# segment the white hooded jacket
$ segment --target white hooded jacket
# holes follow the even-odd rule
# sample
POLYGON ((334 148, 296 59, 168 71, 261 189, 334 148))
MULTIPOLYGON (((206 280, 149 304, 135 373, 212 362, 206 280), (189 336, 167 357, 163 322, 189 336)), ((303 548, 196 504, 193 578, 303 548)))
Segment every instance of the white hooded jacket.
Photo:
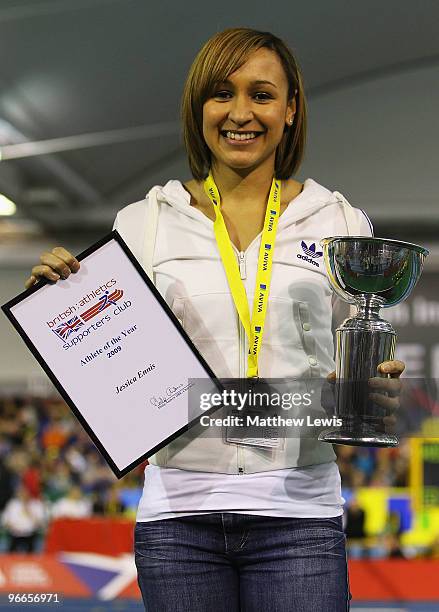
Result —
MULTIPOLYGON (((118 213, 114 226, 122 236, 217 377, 222 378, 246 378, 248 341, 234 304, 213 232, 213 222, 200 211, 190 205, 190 195, 179 180, 170 180, 163 186, 155 186, 148 193, 145 199, 127 206, 118 213)), ((273 258, 271 286, 262 345, 259 356, 259 376, 263 378, 281 378, 285 377, 322 378, 334 369, 334 345, 331 327, 332 319, 333 293, 328 282, 319 243, 323 237, 339 235, 373 235, 372 227, 366 213, 352 207, 340 193, 331 191, 308 178, 301 193, 291 201, 279 219, 273 258)), ((155 465, 191 470, 239 474, 306 466, 333 461, 335 456, 332 446, 314 439, 286 437, 283 449, 267 449, 227 443, 221 439, 207 436, 205 430, 196 426, 170 443, 148 460, 155 465)), ((251 312, 261 236, 260 233, 243 253, 234 246, 251 312)))

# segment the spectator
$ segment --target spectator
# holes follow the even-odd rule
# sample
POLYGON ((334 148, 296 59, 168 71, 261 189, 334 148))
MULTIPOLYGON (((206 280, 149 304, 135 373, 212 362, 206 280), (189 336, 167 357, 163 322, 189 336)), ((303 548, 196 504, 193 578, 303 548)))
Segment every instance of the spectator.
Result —
POLYGON ((365 528, 365 512, 360 506, 357 500, 353 498, 350 503, 346 512, 346 522, 345 533, 348 538, 358 539, 362 540, 366 537, 365 528))
POLYGON ((400 538, 400 534, 389 533, 385 539, 386 543, 387 555, 388 558, 394 558, 405 559, 406 557, 403 551, 400 538))
POLYGON ((0 459, 0 512, 3 511, 7 503, 13 495, 13 475, 11 471, 8 467, 3 459, 0 459))
POLYGON ((431 544, 428 548, 425 553, 425 557, 427 558, 434 559, 439 559, 439 533, 434 539, 431 544))
POLYGON ((90 516, 92 512, 91 502, 84 497, 80 487, 76 486, 72 486, 67 496, 59 500, 53 504, 51 512, 52 518, 85 518, 90 516))
POLYGON ((65 462, 62 457, 54 459, 49 458, 46 464, 45 487, 45 495, 50 501, 54 502, 66 496, 73 485, 74 484, 71 472, 68 465, 65 462))
POLYGON ((60 425, 58 421, 54 421, 49 423, 45 429, 42 435, 42 443, 44 448, 51 448, 59 450, 66 442, 68 437, 67 433, 64 428, 60 425))
POLYGON ((34 498, 41 498, 41 468, 39 459, 34 459, 30 465, 25 469, 22 475, 22 484, 26 487, 30 494, 34 498))
POLYGON ((96 450, 89 450, 86 455, 87 463, 88 467, 86 471, 83 475, 82 481, 84 489, 87 493, 94 491, 104 491, 113 483, 115 479, 114 475, 106 464, 104 465, 99 455, 96 450))
POLYGON ((347 539, 348 549, 349 556, 355 558, 368 557, 368 550, 366 546, 366 540, 365 521, 366 517, 364 511, 359 504, 355 496, 350 502, 345 513, 345 531, 347 539))
POLYGON ((45 526, 47 517, 44 505, 41 500, 31 498, 29 491, 23 486, 19 486, 15 496, 7 503, 2 516, 2 523, 10 539, 8 551, 13 552, 22 548, 27 552, 34 552, 35 546, 35 541, 39 531, 45 526))
POLYGON ((111 487, 105 494, 96 494, 93 509, 94 514, 102 514, 106 516, 113 516, 123 514, 126 508, 126 507, 120 498, 118 485, 116 484, 111 487))

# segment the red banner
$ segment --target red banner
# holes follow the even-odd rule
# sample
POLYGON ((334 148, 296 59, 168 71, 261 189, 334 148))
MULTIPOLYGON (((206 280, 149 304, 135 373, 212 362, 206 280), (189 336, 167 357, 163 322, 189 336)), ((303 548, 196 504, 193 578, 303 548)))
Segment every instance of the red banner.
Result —
POLYGON ((434 601, 439 602, 439 560, 424 560, 420 559, 408 560, 394 559, 390 560, 350 560, 349 565, 350 586, 354 601, 397 601, 402 602, 407 601, 434 601))
POLYGON ((63 551, 94 552, 106 555, 116 555, 133 552, 133 535, 135 523, 131 520, 100 517, 87 519, 57 519, 52 521, 46 536, 44 553, 53 553, 63 551))

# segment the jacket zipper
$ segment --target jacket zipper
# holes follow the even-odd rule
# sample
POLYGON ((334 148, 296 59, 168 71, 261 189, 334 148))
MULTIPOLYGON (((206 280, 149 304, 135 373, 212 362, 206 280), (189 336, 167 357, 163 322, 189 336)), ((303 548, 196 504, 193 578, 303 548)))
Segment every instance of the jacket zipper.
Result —
POLYGON ((246 272, 245 253, 241 250, 238 254, 238 261, 240 274, 240 278, 243 280, 246 279, 246 272))
MULTIPOLYGON (((245 378, 246 372, 246 364, 245 341, 246 336, 244 328, 238 314, 239 343, 239 378, 245 378)), ((243 454, 244 450, 241 445, 237 444, 237 460, 238 474, 244 474, 244 456, 243 454)), ((241 251, 238 254, 238 261, 241 280, 246 279, 246 271, 245 252, 241 251)))

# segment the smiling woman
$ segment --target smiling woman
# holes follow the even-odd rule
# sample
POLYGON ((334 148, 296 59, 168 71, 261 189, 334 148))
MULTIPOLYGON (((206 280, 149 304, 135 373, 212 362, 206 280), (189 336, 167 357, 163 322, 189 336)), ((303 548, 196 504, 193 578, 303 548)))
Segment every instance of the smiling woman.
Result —
POLYGON ((232 164, 238 168, 247 168, 252 165, 259 166, 262 162, 272 166, 276 151, 285 129, 292 124, 296 106, 295 97, 288 101, 288 83, 281 63, 275 52, 263 48, 254 51, 244 65, 233 73, 226 83, 218 85, 213 94, 203 105, 203 137, 214 159, 212 166, 218 173, 220 164, 232 164), (268 73, 273 81, 265 81, 256 77, 268 73), (230 146, 239 148, 230 150, 230 146), (223 89, 227 84, 229 89, 223 89))
POLYGON ((233 103, 233 114, 228 123, 215 125, 211 129, 243 132, 248 128, 264 133, 268 131, 269 125, 259 124, 258 113, 277 122, 277 130, 269 136, 277 136, 275 168, 277 178, 286 179, 293 175, 301 163, 304 152, 306 133, 306 105, 302 78, 297 62, 288 47, 279 39, 270 34, 242 28, 228 30, 213 37, 203 46, 190 69, 183 93, 182 105, 183 134, 192 175, 201 182, 205 177, 206 169, 211 167, 212 156, 205 130, 210 127, 210 114, 220 122, 233 103), (255 110, 257 116, 251 124, 255 110), (206 110, 209 116, 203 116, 206 110))
MULTIPOLYGON (((200 50, 189 72, 182 98, 183 133, 192 179, 184 183, 176 179, 152 188, 144 199, 120 210, 114 224, 217 377, 237 380, 252 389, 260 377, 299 379, 333 378, 332 297, 317 245, 325 235, 371 235, 371 226, 362 211, 352 208, 342 196, 309 179, 302 183, 292 178, 303 159, 306 130, 306 106, 302 80, 296 60, 284 42, 272 34, 245 28, 230 28, 213 36, 200 50)), ((219 436, 197 424, 150 457, 136 520, 134 543, 138 580, 146 610, 165 612, 209 612, 255 610, 340 612, 350 608, 340 478, 332 445, 319 442, 316 435, 303 439, 297 429, 287 428, 284 435, 267 427, 238 434, 225 426, 219 436)), ((79 270, 79 263, 63 247, 41 255, 41 264, 34 267, 26 286, 32 285, 40 275, 55 281, 79 270)), ((382 379, 382 407, 391 409, 396 398, 384 396, 388 379, 382 379)), ((404 366, 399 362, 387 362, 387 372, 399 377, 404 366)), ((326 417, 319 400, 311 417, 326 417)), ((162 397, 150 398, 160 406, 165 400, 170 387, 162 397)))
POLYGON ((306 105, 301 75, 295 58, 283 42, 267 33, 238 29, 216 35, 201 49, 192 66, 183 92, 182 105, 183 134, 193 179, 183 185, 191 195, 191 204, 211 219, 215 219, 214 210, 204 188, 204 180, 210 168, 221 193, 221 209, 231 242, 244 252, 263 227, 267 199, 273 174, 282 181, 280 215, 302 189, 302 184, 290 178, 300 165, 303 156, 306 136, 306 105))

